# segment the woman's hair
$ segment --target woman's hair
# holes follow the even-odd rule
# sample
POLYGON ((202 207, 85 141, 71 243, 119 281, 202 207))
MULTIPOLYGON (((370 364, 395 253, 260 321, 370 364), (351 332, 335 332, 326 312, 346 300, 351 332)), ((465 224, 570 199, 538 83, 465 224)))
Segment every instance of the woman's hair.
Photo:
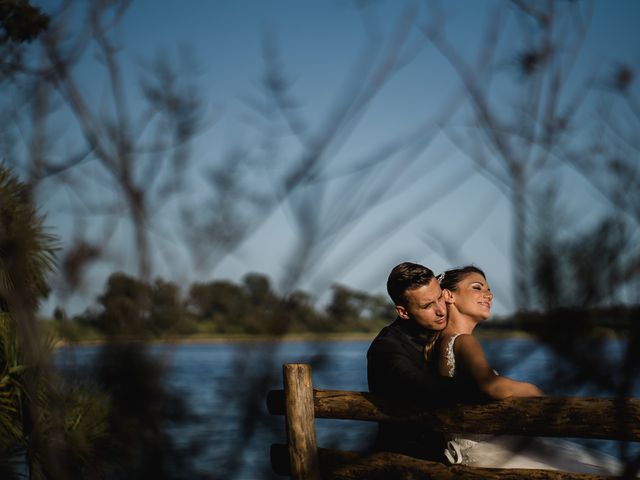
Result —
POLYGON ((436 331, 430 335, 423 349, 423 355, 425 360, 428 364, 435 345, 437 341, 441 334, 441 331, 436 331))
POLYGON ((444 272, 437 277, 442 289, 447 289, 451 291, 456 291, 460 282, 467 276, 472 273, 477 273, 481 275, 486 279, 484 272, 479 268, 472 265, 471 265, 449 270, 444 272))
POLYGON ((387 282, 387 290, 390 297, 396 305, 405 305, 405 292, 429 284, 435 277, 434 273, 428 268, 418 264, 408 262, 404 262, 394 267, 389 276, 387 282))

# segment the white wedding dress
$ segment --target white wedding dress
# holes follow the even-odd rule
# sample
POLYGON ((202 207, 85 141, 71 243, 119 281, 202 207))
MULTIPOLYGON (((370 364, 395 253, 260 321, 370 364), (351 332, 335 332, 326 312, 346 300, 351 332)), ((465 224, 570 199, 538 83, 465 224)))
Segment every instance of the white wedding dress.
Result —
MULTIPOLYGON (((605 475, 620 475, 624 469, 622 463, 612 456, 588 449, 576 443, 557 439, 506 435, 452 435, 448 436, 445 457, 450 464, 462 464, 477 467, 510 468, 542 469, 605 475)), ((455 377, 455 368, 454 343, 459 334, 452 336, 446 348, 446 360, 448 368, 448 376, 455 377)))

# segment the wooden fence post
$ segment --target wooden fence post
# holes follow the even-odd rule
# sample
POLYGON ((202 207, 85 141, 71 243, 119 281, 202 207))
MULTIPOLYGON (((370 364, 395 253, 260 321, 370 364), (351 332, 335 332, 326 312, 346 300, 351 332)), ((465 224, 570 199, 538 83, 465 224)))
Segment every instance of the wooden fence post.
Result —
POLYGON ((311 366, 304 364, 284 364, 283 368, 286 420, 292 479, 298 480, 320 480, 315 424, 312 378, 311 377, 311 366))

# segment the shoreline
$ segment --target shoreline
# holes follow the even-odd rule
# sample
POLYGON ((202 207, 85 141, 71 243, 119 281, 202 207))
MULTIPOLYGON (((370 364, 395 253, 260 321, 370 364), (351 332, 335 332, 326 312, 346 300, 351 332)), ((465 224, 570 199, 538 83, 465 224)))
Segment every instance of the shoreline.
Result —
MULTIPOLYGON (((224 343, 284 343, 302 341, 372 341, 377 333, 317 334, 294 333, 296 334, 272 335, 260 335, 242 334, 199 336, 180 336, 149 339, 138 339, 134 338, 126 339, 119 339, 113 343, 119 344, 136 343, 148 345, 160 345, 164 344, 177 345, 221 344, 224 343)), ((70 341, 62 339, 57 339, 54 343, 54 348, 58 348, 70 346, 100 346, 109 342, 105 339, 90 339, 74 341, 70 341)))
MULTIPOLYGON (((367 341, 371 342, 379 332, 366 333, 362 332, 352 332, 350 333, 289 333, 281 335, 247 334, 205 335, 193 335, 166 337, 150 339, 127 338, 119 339, 113 343, 120 344, 169 345, 197 345, 233 343, 283 343, 308 341, 315 342, 332 341, 330 342, 367 341)), ((495 339, 536 338, 532 335, 523 331, 512 330, 514 331, 487 331, 477 332, 476 336, 480 339, 495 339)), ((54 348, 60 348, 78 346, 100 346, 109 342, 105 339, 97 338, 72 341, 57 338, 54 342, 54 348)))

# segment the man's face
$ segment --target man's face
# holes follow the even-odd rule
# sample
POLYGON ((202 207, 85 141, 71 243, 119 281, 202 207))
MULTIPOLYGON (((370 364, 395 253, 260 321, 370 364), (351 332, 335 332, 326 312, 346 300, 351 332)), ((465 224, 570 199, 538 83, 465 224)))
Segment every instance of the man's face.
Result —
POLYGON ((395 306, 399 317, 405 320, 413 320, 425 329, 437 331, 443 330, 447 324, 447 314, 441 288, 437 280, 433 279, 430 283, 405 292, 406 305, 402 306, 395 306))

